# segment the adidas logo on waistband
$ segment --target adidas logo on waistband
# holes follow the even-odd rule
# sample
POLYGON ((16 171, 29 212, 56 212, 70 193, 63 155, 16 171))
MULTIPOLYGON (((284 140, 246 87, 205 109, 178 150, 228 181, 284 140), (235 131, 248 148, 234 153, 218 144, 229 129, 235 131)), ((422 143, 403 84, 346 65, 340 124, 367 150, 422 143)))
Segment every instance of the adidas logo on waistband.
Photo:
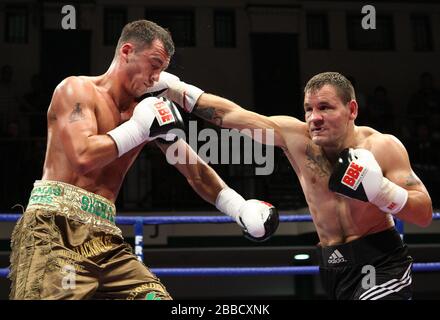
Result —
POLYGON ((340 250, 335 249, 334 251, 329 258, 328 261, 329 264, 336 264, 344 262, 346 262, 345 258, 344 257, 339 251, 340 250))

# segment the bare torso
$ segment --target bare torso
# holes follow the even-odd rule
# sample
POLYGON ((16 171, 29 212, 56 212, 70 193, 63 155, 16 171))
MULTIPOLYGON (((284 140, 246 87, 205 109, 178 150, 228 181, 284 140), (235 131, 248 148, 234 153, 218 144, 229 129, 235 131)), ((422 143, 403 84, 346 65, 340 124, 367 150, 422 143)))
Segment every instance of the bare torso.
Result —
MULTIPOLYGON (((63 140, 62 129, 63 124, 58 114, 61 112, 60 107, 53 99, 49 107, 47 121, 48 119, 48 129, 47 146, 42 179, 45 180, 55 180, 71 184, 92 192, 103 196, 114 202, 115 201, 125 175, 137 156, 143 146, 141 145, 103 167, 95 169, 82 175, 76 172, 69 161, 65 148, 65 140, 63 140)), ((129 108, 129 112, 121 113, 108 93, 104 88, 99 85, 99 77, 77 77, 82 83, 81 90, 90 97, 89 101, 93 104, 91 107, 96 118, 96 128, 94 128, 95 134, 100 135, 104 135, 110 130, 119 125, 130 117, 133 108, 129 108)))
MULTIPOLYGON (((392 227, 394 223, 390 216, 382 212, 375 206, 369 203, 347 198, 330 191, 328 187, 329 178, 332 171, 332 165, 325 156, 319 146, 313 143, 308 134, 306 126, 304 123, 304 134, 300 137, 304 140, 299 142, 297 134, 292 140, 287 139, 285 153, 293 167, 299 179, 320 240, 320 244, 326 246, 348 242, 368 234, 378 232, 392 227)), ((373 146, 373 141, 380 133, 368 127, 358 127, 358 144, 351 147, 372 150, 373 146)))

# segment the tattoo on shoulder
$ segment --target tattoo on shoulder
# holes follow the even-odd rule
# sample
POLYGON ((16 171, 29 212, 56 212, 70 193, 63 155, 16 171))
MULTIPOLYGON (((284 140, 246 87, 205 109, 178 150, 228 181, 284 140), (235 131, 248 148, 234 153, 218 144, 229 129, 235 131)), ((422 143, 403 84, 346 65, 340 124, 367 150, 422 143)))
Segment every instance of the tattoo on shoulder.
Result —
POLYGON ((70 123, 78 121, 85 119, 85 116, 82 110, 82 107, 80 103, 76 103, 74 108, 70 115, 69 116, 69 121, 70 123))
POLYGON ((331 166, 329 162, 325 156, 323 154, 316 150, 314 150, 313 146, 309 143, 306 147, 306 151, 307 161, 306 166, 313 171, 318 174, 319 178, 320 177, 330 176, 331 172, 331 166))
POLYGON ((405 186, 413 186, 421 184, 421 182, 417 176, 413 173, 412 172, 407 176, 405 178, 405 186))
POLYGON ((216 110, 214 107, 203 107, 196 106, 193 111, 192 113, 201 118, 211 122, 221 127, 223 123, 223 120, 224 112, 216 110))

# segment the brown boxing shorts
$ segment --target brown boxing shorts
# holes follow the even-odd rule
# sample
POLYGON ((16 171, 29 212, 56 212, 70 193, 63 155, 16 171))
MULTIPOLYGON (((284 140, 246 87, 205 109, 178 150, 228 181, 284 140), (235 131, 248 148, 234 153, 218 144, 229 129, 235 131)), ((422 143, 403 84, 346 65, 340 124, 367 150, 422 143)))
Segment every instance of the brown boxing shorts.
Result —
POLYGON ((131 246, 124 242, 120 229, 114 224, 115 214, 115 205, 103 197, 66 183, 45 180, 35 182, 26 210, 15 227, 11 240, 12 251, 10 260, 11 264, 9 277, 12 282, 10 299, 124 299, 159 300, 172 299, 159 279, 134 255, 131 246))

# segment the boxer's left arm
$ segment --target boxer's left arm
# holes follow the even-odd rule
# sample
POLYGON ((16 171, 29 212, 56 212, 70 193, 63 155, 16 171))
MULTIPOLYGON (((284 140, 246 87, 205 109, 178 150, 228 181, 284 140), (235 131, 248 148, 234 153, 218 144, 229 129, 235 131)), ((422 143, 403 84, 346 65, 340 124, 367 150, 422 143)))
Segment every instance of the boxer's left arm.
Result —
POLYGON ((175 166, 180 173, 184 175, 188 182, 197 194, 206 201, 216 206, 218 210, 235 219, 238 224, 242 227, 245 236, 255 241, 263 241, 269 238, 276 230, 278 226, 278 213, 275 207, 266 202, 255 200, 246 200, 240 195, 228 186, 208 164, 196 154, 192 148, 183 140, 180 139, 172 144, 156 141, 156 144, 167 157, 167 161, 175 166))
POLYGON ((375 134, 368 138, 371 150, 363 148, 355 149, 351 148, 345 149, 339 154, 329 181, 329 190, 344 196, 373 204, 385 213, 390 213, 403 220, 421 226, 428 226, 432 219, 432 204, 427 190, 411 169, 409 158, 404 146, 393 135, 375 134))
MULTIPOLYGON (((295 139, 305 133, 305 123, 293 117, 287 116, 265 116, 248 110, 242 107, 230 100, 213 94, 206 93, 201 89, 193 85, 183 82, 176 76, 167 72, 161 72, 159 80, 152 87, 147 90, 147 95, 164 96, 176 103, 187 112, 191 112, 195 115, 218 126, 225 128, 231 128, 242 130, 242 133, 261 143, 286 148, 288 139, 290 145, 302 139, 295 139)), ((274 96, 273 104, 279 103, 274 96)))
POLYGON ((373 151, 379 163, 386 178, 408 191, 408 198, 406 203, 402 210, 395 214, 396 217, 404 221, 409 222, 424 227, 428 226, 432 220, 432 202, 429 193, 421 180, 417 176, 412 169, 407 151, 403 144, 396 138, 390 135, 380 135, 377 142, 373 144, 373 151))
POLYGON ((192 148, 183 140, 179 139, 178 141, 172 144, 156 141, 156 144, 162 151, 166 155, 168 163, 172 163, 180 173, 186 178, 188 182, 197 194, 206 201, 214 205, 218 194, 222 189, 226 187, 226 184, 208 164, 196 154, 192 148))

